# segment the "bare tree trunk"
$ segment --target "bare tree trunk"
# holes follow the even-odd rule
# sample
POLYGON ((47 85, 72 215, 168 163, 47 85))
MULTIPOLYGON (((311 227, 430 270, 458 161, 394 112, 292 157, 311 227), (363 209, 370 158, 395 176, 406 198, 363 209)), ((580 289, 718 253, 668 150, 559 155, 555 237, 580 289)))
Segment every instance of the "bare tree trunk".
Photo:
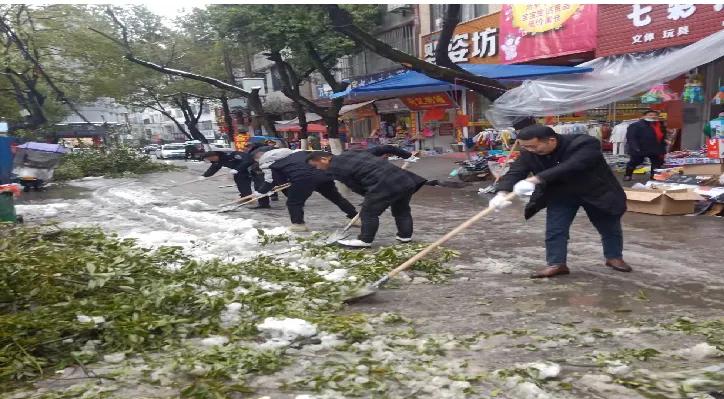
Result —
POLYGON ((249 108, 253 111, 252 119, 257 119, 256 123, 260 123, 264 127, 268 134, 274 136, 278 136, 274 123, 269 117, 263 108, 261 98, 259 94, 260 89, 256 88, 251 91, 250 95, 247 100, 249 108))
POLYGON ((293 102, 299 123, 300 129, 299 135, 300 143, 300 149, 307 150, 309 146, 308 139, 308 122, 306 118, 306 111, 299 102, 293 102))
MULTIPOLYGON (((334 29, 355 41, 355 42, 384 57, 400 64, 405 67, 424 74, 433 78, 466 87, 493 101, 502 95, 506 90, 505 86, 496 80, 478 76, 463 70, 458 67, 448 68, 430 63, 396 49, 374 37, 365 30, 355 26, 351 15, 345 10, 334 4, 322 5, 326 8, 334 29)), ((446 50, 448 43, 439 42, 438 46, 446 50)))
POLYGON ((60 101, 69 107, 71 111, 78 115, 85 123, 90 124, 92 123, 82 114, 78 110, 75 105, 55 83, 51 77, 47 74, 39 60, 31 53, 26 43, 21 40, 7 22, 3 15, 0 19, 0 30, 7 38, 8 42, 13 43, 20 52, 23 58, 32 64, 37 74, 41 76, 48 86, 55 94, 60 101))
POLYGON ((222 110, 224 122, 227 132, 227 137, 230 143, 233 143, 233 136, 235 132, 234 129, 233 120, 226 95, 221 95, 220 99, 222 106, 222 110))

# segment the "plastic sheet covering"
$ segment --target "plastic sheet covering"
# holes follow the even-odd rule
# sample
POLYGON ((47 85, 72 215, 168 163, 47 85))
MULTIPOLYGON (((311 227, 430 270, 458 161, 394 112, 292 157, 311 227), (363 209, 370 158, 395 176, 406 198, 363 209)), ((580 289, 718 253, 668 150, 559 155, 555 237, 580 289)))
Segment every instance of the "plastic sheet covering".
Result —
POLYGON ((497 128, 506 128, 528 117, 566 114, 603 106, 619 100, 623 100, 649 89, 654 85, 668 81, 692 69, 710 62, 724 56, 724 30, 720 31, 686 47, 675 49, 671 48, 645 53, 628 54, 598 58, 577 66, 594 68, 592 73, 577 75, 563 75, 524 81, 521 86, 510 90, 497 99, 486 113, 487 119, 497 128))

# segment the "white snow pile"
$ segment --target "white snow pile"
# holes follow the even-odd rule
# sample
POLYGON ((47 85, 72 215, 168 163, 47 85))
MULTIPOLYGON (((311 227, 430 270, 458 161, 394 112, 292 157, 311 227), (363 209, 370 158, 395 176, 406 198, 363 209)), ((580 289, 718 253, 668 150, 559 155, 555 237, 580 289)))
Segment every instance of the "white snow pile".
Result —
POLYGON ((238 324, 241 320, 241 316, 240 312, 242 308, 242 304, 237 302, 233 302, 226 305, 226 309, 221 312, 220 317, 220 323, 222 327, 229 328, 234 326, 238 324))
POLYGON ((31 217, 35 217, 50 218, 58 216, 65 212, 65 210, 72 205, 69 203, 48 203, 46 204, 39 204, 17 205, 15 207, 17 214, 31 217))
POLYGON ((318 273, 326 280, 332 282, 339 282, 347 279, 348 275, 348 269, 339 268, 338 269, 334 269, 330 271, 319 271, 318 273))
POLYGON ((200 200, 196 200, 192 199, 193 200, 188 200, 180 202, 179 206, 183 209, 191 211, 198 211, 211 208, 210 207, 210 206, 204 202, 200 200))
POLYGON ((517 365, 516 367, 523 368, 527 369, 529 373, 537 379, 542 380, 550 379, 555 378, 560 374, 562 368, 558 364, 550 362, 535 362, 521 365, 517 365))
POLYGON ((284 347, 299 339, 311 337, 317 334, 317 330, 316 326, 302 319, 292 318, 280 318, 268 317, 261 323, 256 326, 259 331, 264 335, 270 339, 260 347, 269 348, 284 347))
POLYGON ((201 340, 201 345, 208 347, 226 345, 229 341, 228 337, 223 336, 213 335, 208 337, 201 340))
POLYGON ((101 324, 105 322, 106 321, 104 317, 102 316, 96 316, 76 315, 76 320, 80 323, 84 324, 91 323, 98 325, 96 324, 101 324))
POLYGON ((686 348, 676 351, 675 354, 684 357, 694 360, 701 360, 714 357, 721 356, 723 353, 718 350, 717 347, 711 345, 707 343, 703 342, 696 345, 690 348, 686 348))

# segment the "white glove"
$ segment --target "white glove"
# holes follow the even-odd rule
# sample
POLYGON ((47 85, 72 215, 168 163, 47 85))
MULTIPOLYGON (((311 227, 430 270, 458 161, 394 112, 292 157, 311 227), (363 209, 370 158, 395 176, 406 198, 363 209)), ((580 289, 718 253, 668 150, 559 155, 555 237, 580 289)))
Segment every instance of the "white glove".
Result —
POLYGON ((506 194, 501 192, 497 193, 489 202, 489 207, 490 207, 494 208, 496 212, 500 210, 508 207, 512 205, 512 202, 506 199, 505 198, 506 194))
POLYGON ((530 196, 535 190, 536 185, 528 180, 522 180, 514 185, 513 192, 519 197, 530 196))

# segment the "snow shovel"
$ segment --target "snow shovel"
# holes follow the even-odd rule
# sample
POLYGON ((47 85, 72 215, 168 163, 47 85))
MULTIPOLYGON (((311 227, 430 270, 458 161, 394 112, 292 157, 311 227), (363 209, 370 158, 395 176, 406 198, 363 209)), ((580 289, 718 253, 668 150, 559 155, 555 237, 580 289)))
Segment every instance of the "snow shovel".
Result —
MULTIPOLYGON (((338 230, 334 232, 324 241, 323 245, 330 245, 335 243, 340 240, 346 239, 349 235, 348 231, 355 222, 360 219, 361 212, 358 212, 356 216, 350 220, 350 221, 342 230, 338 230)), ((404 170, 408 168, 412 162, 406 161, 399 167, 404 170)))
MULTIPOLYGON (((472 225, 474 223, 493 212, 495 208, 489 206, 472 217, 459 225, 412 257, 369 286, 354 293, 344 301, 351 302, 364 298, 372 296, 393 277, 410 267, 429 253, 472 225)), ((505 196, 506 201, 512 201, 517 195, 512 192, 505 196)))
POLYGON ((273 195, 273 194, 288 188, 291 186, 291 183, 287 183, 277 186, 268 192, 264 194, 257 196, 252 196, 254 195, 243 197, 231 203, 232 204, 237 203, 239 204, 230 209, 223 209, 223 207, 230 205, 228 204, 224 205, 219 209, 218 213, 223 213, 232 211, 242 206, 256 201, 259 199, 273 195))
POLYGON ((341 230, 338 230, 334 232, 324 241, 323 245, 330 245, 335 243, 340 240, 346 239, 349 235, 348 231, 355 222, 360 219, 361 212, 358 212, 356 216, 352 218, 348 224, 341 230))

